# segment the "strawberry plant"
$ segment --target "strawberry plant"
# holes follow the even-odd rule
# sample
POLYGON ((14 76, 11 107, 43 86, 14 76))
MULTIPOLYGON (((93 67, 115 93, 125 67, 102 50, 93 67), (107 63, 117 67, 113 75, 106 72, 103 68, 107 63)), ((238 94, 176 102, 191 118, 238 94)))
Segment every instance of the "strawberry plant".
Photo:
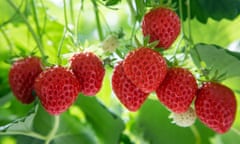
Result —
POLYGON ((240 3, 236 0, 221 0, 217 1, 201 0, 133 0, 58 0, 1 0, 0 5, 0 115, 0 144, 63 144, 68 143, 99 144, 166 144, 173 143, 194 144, 217 144, 221 143, 232 144, 240 143, 240 113, 239 108, 240 84, 240 34, 239 30, 240 12, 240 3))

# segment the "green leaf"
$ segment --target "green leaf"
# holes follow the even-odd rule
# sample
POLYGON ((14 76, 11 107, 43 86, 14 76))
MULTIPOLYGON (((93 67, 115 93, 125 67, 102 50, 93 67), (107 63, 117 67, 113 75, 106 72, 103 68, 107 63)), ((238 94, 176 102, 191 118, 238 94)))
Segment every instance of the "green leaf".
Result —
MULTIPOLYGON (((228 45, 234 41, 239 39, 240 35, 240 33, 235 31, 238 29, 239 25, 240 17, 238 17, 232 21, 224 19, 220 21, 217 21, 212 19, 208 19, 208 22, 205 24, 201 23, 196 19, 191 20, 191 27, 192 27, 191 31, 193 39, 195 43, 201 43, 216 44, 223 47, 227 47, 228 45)), ((185 24, 185 30, 188 29, 187 24, 185 24)))
POLYGON ((26 132, 26 133, 30 131, 31 129, 32 122, 35 115, 34 113, 32 114, 31 114, 25 117, 18 119, 15 121, 4 126, 1 126, 0 128, 0 132, 6 132, 4 131, 11 132, 26 132))
POLYGON ((214 45, 200 44, 198 44, 190 51, 191 55, 191 56, 195 64, 198 68, 201 68, 201 61, 206 62, 204 63, 208 66, 206 67, 211 69, 210 73, 210 77, 214 75, 215 72, 218 72, 218 74, 226 74, 225 77, 226 78, 240 76, 240 69, 239 64, 240 66, 240 61, 235 57, 231 55, 230 55, 222 48, 218 46, 214 45))
POLYGON ((47 135, 49 133, 53 126, 54 122, 54 117, 47 113, 44 108, 43 108, 41 104, 39 104, 38 109, 35 116, 33 120, 33 125, 32 127, 34 131, 43 135, 47 135))
POLYGON ((107 143, 111 144, 118 143, 120 136, 124 128, 124 124, 122 120, 114 114, 112 113, 94 97, 91 97, 80 95, 78 99, 76 104, 78 105, 85 114, 88 122, 91 124, 97 135, 101 140, 103 143, 107 143))
MULTIPOLYGON (((208 18, 211 18, 215 20, 219 21, 225 18, 225 19, 229 19, 231 20, 235 18, 239 15, 240 11, 240 1, 238 0, 220 0, 216 1, 212 0, 184 0, 183 2, 182 0, 183 10, 183 16, 185 20, 187 17, 187 1, 190 1, 191 12, 191 16, 193 19, 193 17, 197 18, 200 22, 205 23, 207 22, 208 18)), ((178 5, 179 0, 174 0, 173 3, 177 3, 178 5)), ((179 10, 178 8, 178 12, 179 14, 179 10)))
POLYGON ((175 143, 192 144, 196 142, 196 140, 201 141, 201 143, 207 144, 210 143, 208 139, 215 134, 214 133, 214 132, 204 126, 198 121, 196 121, 195 126, 200 136, 199 138, 194 136, 194 135, 190 128, 185 128, 179 127, 174 124, 172 124, 170 119, 168 117, 170 113, 167 110, 159 101, 155 100, 148 99, 144 104, 140 110, 135 123, 132 128, 132 131, 139 136, 141 136, 141 135, 148 141, 152 144, 168 144, 172 143, 173 144, 175 143))
POLYGON ((239 133, 234 132, 236 131, 231 130, 227 133, 222 135, 216 135, 212 140, 212 144, 220 144, 218 143, 225 144, 235 144, 240 142, 240 137, 239 133))
POLYGON ((122 0, 107 0, 105 3, 106 6, 112 6, 117 4, 122 0))
MULTIPOLYGON (((10 20, 14 20, 13 17, 16 18, 18 18, 14 16, 16 16, 16 13, 14 9, 8 4, 7 0, 2 1, 4 0, 0 1, 0 8, 2 15, 1 13, 0 25, 4 25, 5 23, 9 21, 10 23, 10 20)), ((15 0, 14 3, 19 7, 21 6, 23 1, 19 0, 15 0)))
POLYGON ((146 8, 144 0, 135 0, 136 8, 136 19, 139 21, 141 21, 143 16, 144 16, 145 12, 146 12, 145 8, 146 8))
POLYGON ((70 144, 74 143, 85 144, 93 144, 98 143, 98 139, 97 139, 93 130, 90 126, 89 124, 85 123, 85 124, 80 121, 75 117, 71 115, 67 112, 62 113, 60 119, 60 124, 56 135, 53 141, 54 141, 54 144, 64 144, 68 143, 70 144))
POLYGON ((41 140, 31 137, 19 135, 17 136, 15 136, 17 143, 18 144, 43 144, 44 142, 45 141, 41 140))

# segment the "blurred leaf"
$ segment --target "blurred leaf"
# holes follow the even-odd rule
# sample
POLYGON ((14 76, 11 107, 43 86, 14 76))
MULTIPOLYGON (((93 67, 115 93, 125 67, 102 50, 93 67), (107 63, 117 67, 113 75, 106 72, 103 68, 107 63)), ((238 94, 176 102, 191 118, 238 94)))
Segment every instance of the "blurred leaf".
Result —
POLYGON ((94 132, 90 126, 89 124, 84 124, 74 117, 67 112, 61 114, 60 124, 56 136, 53 141, 54 141, 54 144, 64 144, 68 143, 71 144, 75 143, 84 144, 94 144, 98 143, 98 139, 96 137, 94 132))
POLYGON ((111 144, 118 143, 121 134, 124 128, 124 124, 122 120, 114 114, 112 113, 94 97, 91 97, 80 95, 78 99, 76 104, 78 105, 85 114, 88 121, 92 126, 96 133, 99 137, 103 143, 111 144))
POLYGON ((25 117, 20 118, 11 123, 8 124, 0 127, 0 132, 24 132, 29 133, 27 132, 31 131, 31 128, 35 114, 36 113, 32 113, 30 114, 25 117))
POLYGON ((218 143, 223 144, 234 144, 239 143, 240 139, 240 138, 239 134, 232 130, 231 129, 228 133, 221 135, 216 135, 212 140, 212 144, 220 144, 218 143))
MULTIPOLYGON (((140 110, 135 123, 132 128, 132 131, 141 136, 141 135, 152 144, 163 144, 176 143, 191 144, 195 143, 197 139, 196 138, 190 128, 185 128, 179 127, 174 124, 172 124, 170 119, 168 117, 170 113, 169 112, 165 107, 163 107, 159 101, 148 99, 144 104, 140 110)), ((206 144, 210 143, 209 138, 213 136, 215 132, 213 132, 204 126, 198 121, 195 123, 196 129, 197 129, 200 136, 199 140, 200 138, 201 143, 206 144)))
POLYGON ((43 135, 47 135, 49 133, 53 126, 54 122, 54 117, 48 114, 42 106, 43 105, 39 104, 38 109, 35 116, 33 120, 33 124, 32 127, 34 131, 43 135))
MULTIPOLYGON (((223 47, 226 47, 231 43, 236 40, 239 40, 240 36, 240 33, 235 30, 237 30, 239 26, 240 16, 235 19, 231 21, 229 20, 224 19, 220 21, 217 21, 212 19, 208 19, 208 22, 205 24, 201 23, 196 19, 192 19, 191 22, 191 27, 192 27, 191 31, 193 39, 195 43, 199 43, 216 44, 223 47)), ((185 24, 185 29, 188 29, 187 24, 185 24)))
POLYGON ((214 74, 217 70, 218 74, 226 74, 225 77, 226 78, 240 76, 240 69, 239 64, 240 66, 240 61, 235 57, 231 55, 230 55, 222 48, 218 46, 214 45, 201 44, 197 44, 196 46, 195 44, 195 48, 191 49, 191 56, 194 62, 198 68, 201 68, 201 64, 200 66, 201 61, 205 62, 207 66, 207 68, 210 68, 211 69, 210 73, 211 71, 210 75, 214 75, 214 74))
POLYGON ((102 1, 106 1, 105 4, 106 6, 110 6, 118 4, 118 3, 122 1, 120 0, 104 0, 102 1))
MULTIPOLYGON (((208 18, 211 18, 215 20, 219 21, 222 19, 228 19, 232 20, 238 16, 240 12, 240 1, 238 0, 220 0, 216 1, 212 0, 184 0, 182 1, 183 9, 183 16, 185 20, 187 17, 187 7, 188 1, 190 1, 191 11, 191 15, 192 19, 193 17, 197 18, 200 22, 205 23, 207 22, 208 18)), ((178 5, 179 0, 174 0, 173 3, 177 3, 178 5)), ((178 12, 179 14, 179 10, 178 8, 178 12)))
MULTIPOLYGON (((20 17, 17 17, 17 14, 13 8, 9 5, 7 0, 4 0, 0 1, 0 8, 2 15, 1 13, 0 26, 6 24, 7 22, 11 22, 15 21, 20 17)), ((13 2, 20 8, 25 4, 23 3, 27 1, 19 0, 15 0, 13 2)))
MULTIPOLYGON (((56 138, 54 138, 53 142, 57 144, 76 143, 83 143, 92 144, 97 143, 92 130, 89 126, 80 122, 79 120, 72 116, 66 111, 60 115, 60 124, 57 131, 56 138)), ((40 105, 37 112, 35 117, 34 118, 33 128, 35 132, 39 133, 43 135, 47 135, 51 130, 53 127, 55 121, 54 120, 54 116, 51 115, 47 113, 45 109, 40 105)))
POLYGON ((44 142, 45 141, 41 140, 31 137, 19 135, 14 137, 16 137, 16 139, 17 143, 15 144, 43 144, 44 142))

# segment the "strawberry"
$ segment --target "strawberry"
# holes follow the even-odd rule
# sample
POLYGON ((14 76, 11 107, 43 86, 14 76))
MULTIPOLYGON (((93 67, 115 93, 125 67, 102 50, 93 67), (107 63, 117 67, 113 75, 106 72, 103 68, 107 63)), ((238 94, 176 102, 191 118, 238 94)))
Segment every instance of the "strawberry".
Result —
POLYGON ((227 132, 233 123, 234 120, 236 115, 236 99, 232 90, 225 86, 221 84, 213 82, 208 82, 203 84, 201 88, 198 90, 197 97, 195 103, 196 114, 201 121, 210 128, 214 130, 215 132, 219 133, 223 133, 227 132))
POLYGON ((71 68, 78 79, 81 85, 82 89, 82 93, 87 96, 92 96, 96 94, 100 89, 101 88, 103 79, 105 74, 105 70, 103 64, 99 58, 94 54, 90 52, 86 52, 84 53, 79 53, 74 55, 71 59, 71 68))
POLYGON ((176 113, 172 112, 169 117, 169 118, 173 119, 172 123, 174 123, 179 126, 182 127, 189 127, 193 125, 197 117, 196 114, 195 110, 191 107, 189 107, 189 108, 186 112, 182 113, 178 114, 180 113, 176 113))
POLYGON ((57 67, 52 67, 47 69, 39 75, 35 81, 34 86, 35 91, 41 102, 46 111, 53 115, 57 115, 67 110, 72 104, 76 99, 80 90, 80 85, 77 79, 73 73, 67 69, 62 67, 56 66, 57 67))
POLYGON ((191 72, 190 72, 186 69, 173 67, 168 70, 166 77, 162 83, 158 88, 156 91, 159 100, 168 108, 173 112, 178 113, 182 113, 186 112, 189 108, 196 94, 197 90, 197 85, 196 80, 192 74, 191 72))
POLYGON ((123 105, 130 111, 137 111, 145 100, 147 98, 148 94, 143 92, 132 83, 126 76, 123 69, 123 64, 121 61, 115 68, 113 73, 112 80, 112 87, 114 92, 123 105))
POLYGON ((28 104, 34 101, 35 97, 32 95, 33 85, 36 77, 42 72, 41 63, 40 59, 36 57, 25 57, 27 58, 20 59, 13 63, 13 64, 9 72, 9 81, 10 87, 17 99, 24 104, 28 104))
POLYGON ((178 16, 175 12, 168 8, 160 7, 156 8, 151 10, 151 11, 144 15, 144 17, 142 23, 142 27, 143 35, 145 36, 149 35, 150 37, 150 42, 156 41, 158 40, 159 42, 157 46, 157 47, 161 47, 165 49, 168 49, 176 39, 180 32, 180 28, 181 26, 180 21, 178 16))
POLYGON ((165 60, 161 55, 161 54, 149 48, 141 47, 129 53, 125 59, 123 63, 124 72, 128 78, 129 79, 130 79, 132 83, 142 90, 143 92, 148 93, 155 91, 160 84, 163 80, 164 79, 167 72, 167 66, 165 60))

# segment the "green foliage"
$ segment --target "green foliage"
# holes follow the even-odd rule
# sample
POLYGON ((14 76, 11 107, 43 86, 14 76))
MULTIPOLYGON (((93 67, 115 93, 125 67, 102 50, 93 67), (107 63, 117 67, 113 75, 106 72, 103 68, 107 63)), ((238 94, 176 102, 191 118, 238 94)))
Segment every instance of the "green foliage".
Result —
MULTIPOLYGON (((215 45, 197 44, 191 51, 191 56, 197 67, 201 69, 202 67, 201 63, 203 62, 206 64, 206 68, 210 70, 208 75, 210 76, 208 77, 213 77, 216 73, 219 75, 223 75, 224 79, 225 79, 233 77, 240 77, 240 66, 239 68, 240 63, 239 59, 234 56, 230 55, 229 56, 228 50, 227 50, 215 45)), ((234 53, 235 55, 238 53, 234 53)))
POLYGON ((198 134, 196 134, 190 129, 192 128, 183 128, 179 127, 174 124, 172 124, 170 119, 168 117, 170 114, 165 107, 162 106, 159 101, 153 100, 149 100, 144 103, 136 119, 136 123, 132 129, 134 131, 140 136, 142 135, 145 139, 146 139, 152 144, 156 144, 163 143, 161 144, 176 143, 188 143, 190 144, 196 142, 194 141, 198 141, 205 144, 209 144, 210 143, 208 138, 213 136, 214 134, 212 131, 205 127, 198 121, 196 123, 194 127, 194 128, 198 129, 198 134))

